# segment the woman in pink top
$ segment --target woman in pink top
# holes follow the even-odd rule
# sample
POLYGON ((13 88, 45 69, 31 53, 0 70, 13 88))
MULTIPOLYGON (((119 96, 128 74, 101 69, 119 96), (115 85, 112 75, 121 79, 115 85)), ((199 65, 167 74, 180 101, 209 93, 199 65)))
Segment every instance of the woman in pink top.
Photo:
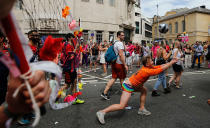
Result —
POLYGON ((152 58, 155 63, 155 60, 157 56, 157 49, 159 49, 160 48, 159 43, 160 42, 156 41, 155 40, 154 45, 152 48, 152 58))
POLYGON ((82 47, 83 52, 82 65, 85 64, 85 68, 87 68, 88 64, 88 57, 89 53, 88 46, 85 42, 83 42, 82 47))

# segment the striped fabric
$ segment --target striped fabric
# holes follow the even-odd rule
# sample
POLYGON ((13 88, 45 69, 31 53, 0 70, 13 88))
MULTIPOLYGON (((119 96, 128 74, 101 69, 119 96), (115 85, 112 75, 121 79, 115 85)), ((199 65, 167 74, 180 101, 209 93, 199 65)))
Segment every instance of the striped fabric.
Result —
POLYGON ((125 83, 123 83, 122 86, 123 91, 125 91, 129 93, 131 93, 135 90, 133 88, 129 87, 130 86, 125 83))

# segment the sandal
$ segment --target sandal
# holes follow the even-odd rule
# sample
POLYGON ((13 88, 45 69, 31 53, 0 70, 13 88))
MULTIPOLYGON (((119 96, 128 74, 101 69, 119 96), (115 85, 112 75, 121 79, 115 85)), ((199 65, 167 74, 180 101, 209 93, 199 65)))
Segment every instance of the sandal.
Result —
POLYGON ((176 89, 180 89, 182 87, 178 86, 175 86, 176 89))

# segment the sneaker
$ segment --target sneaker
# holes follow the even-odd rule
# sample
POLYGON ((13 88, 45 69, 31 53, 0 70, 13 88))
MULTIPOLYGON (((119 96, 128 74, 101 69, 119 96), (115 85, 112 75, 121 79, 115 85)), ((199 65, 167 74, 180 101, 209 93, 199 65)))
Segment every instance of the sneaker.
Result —
POLYGON ((166 94, 171 92, 170 88, 165 88, 164 91, 165 95, 166 94))
POLYGON ((22 125, 26 125, 30 124, 30 121, 26 119, 22 118, 16 122, 18 122, 18 124, 22 125))
POLYGON ((104 119, 105 113, 104 113, 100 111, 99 110, 96 114, 97 118, 101 124, 105 124, 105 120, 104 119))
POLYGON ((82 104, 86 101, 78 99, 77 99, 76 100, 73 104, 73 105, 78 104, 82 104))
POLYGON ((144 108, 145 109, 141 110, 139 108, 138 113, 140 115, 147 115, 145 116, 151 115, 151 112, 150 112, 144 108))
POLYGON ((104 74, 100 74, 103 76, 107 76, 107 73, 102 73, 104 74))
POLYGON ((132 106, 130 106, 126 105, 125 109, 127 110, 131 110, 132 108, 132 106))
POLYGON ((110 100, 110 97, 106 94, 102 93, 101 96, 102 97, 106 100, 110 100))
POLYGON ((153 97, 158 96, 160 96, 159 92, 158 94, 157 91, 153 90, 155 91, 152 91, 152 95, 153 97))

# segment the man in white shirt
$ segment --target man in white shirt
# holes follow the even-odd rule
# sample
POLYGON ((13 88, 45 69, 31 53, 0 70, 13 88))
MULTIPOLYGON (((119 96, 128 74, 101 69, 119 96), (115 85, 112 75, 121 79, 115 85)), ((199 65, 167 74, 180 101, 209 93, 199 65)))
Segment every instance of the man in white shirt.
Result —
POLYGON ((197 40, 196 43, 193 47, 194 53, 195 51, 194 57, 191 68, 194 68, 195 62, 198 57, 198 70, 200 67, 200 58, 203 53, 203 48, 201 44, 200 44, 197 40))
POLYGON ((118 31, 117 34, 117 41, 115 41, 114 45, 114 49, 115 53, 118 57, 116 61, 116 63, 112 63, 112 79, 108 82, 104 91, 101 95, 104 99, 109 100, 110 100, 109 96, 107 95, 109 90, 113 84, 114 84, 118 77, 120 80, 121 85, 126 77, 126 74, 128 70, 128 66, 126 65, 125 56, 125 46, 123 42, 124 40, 124 32, 122 31, 118 31))

